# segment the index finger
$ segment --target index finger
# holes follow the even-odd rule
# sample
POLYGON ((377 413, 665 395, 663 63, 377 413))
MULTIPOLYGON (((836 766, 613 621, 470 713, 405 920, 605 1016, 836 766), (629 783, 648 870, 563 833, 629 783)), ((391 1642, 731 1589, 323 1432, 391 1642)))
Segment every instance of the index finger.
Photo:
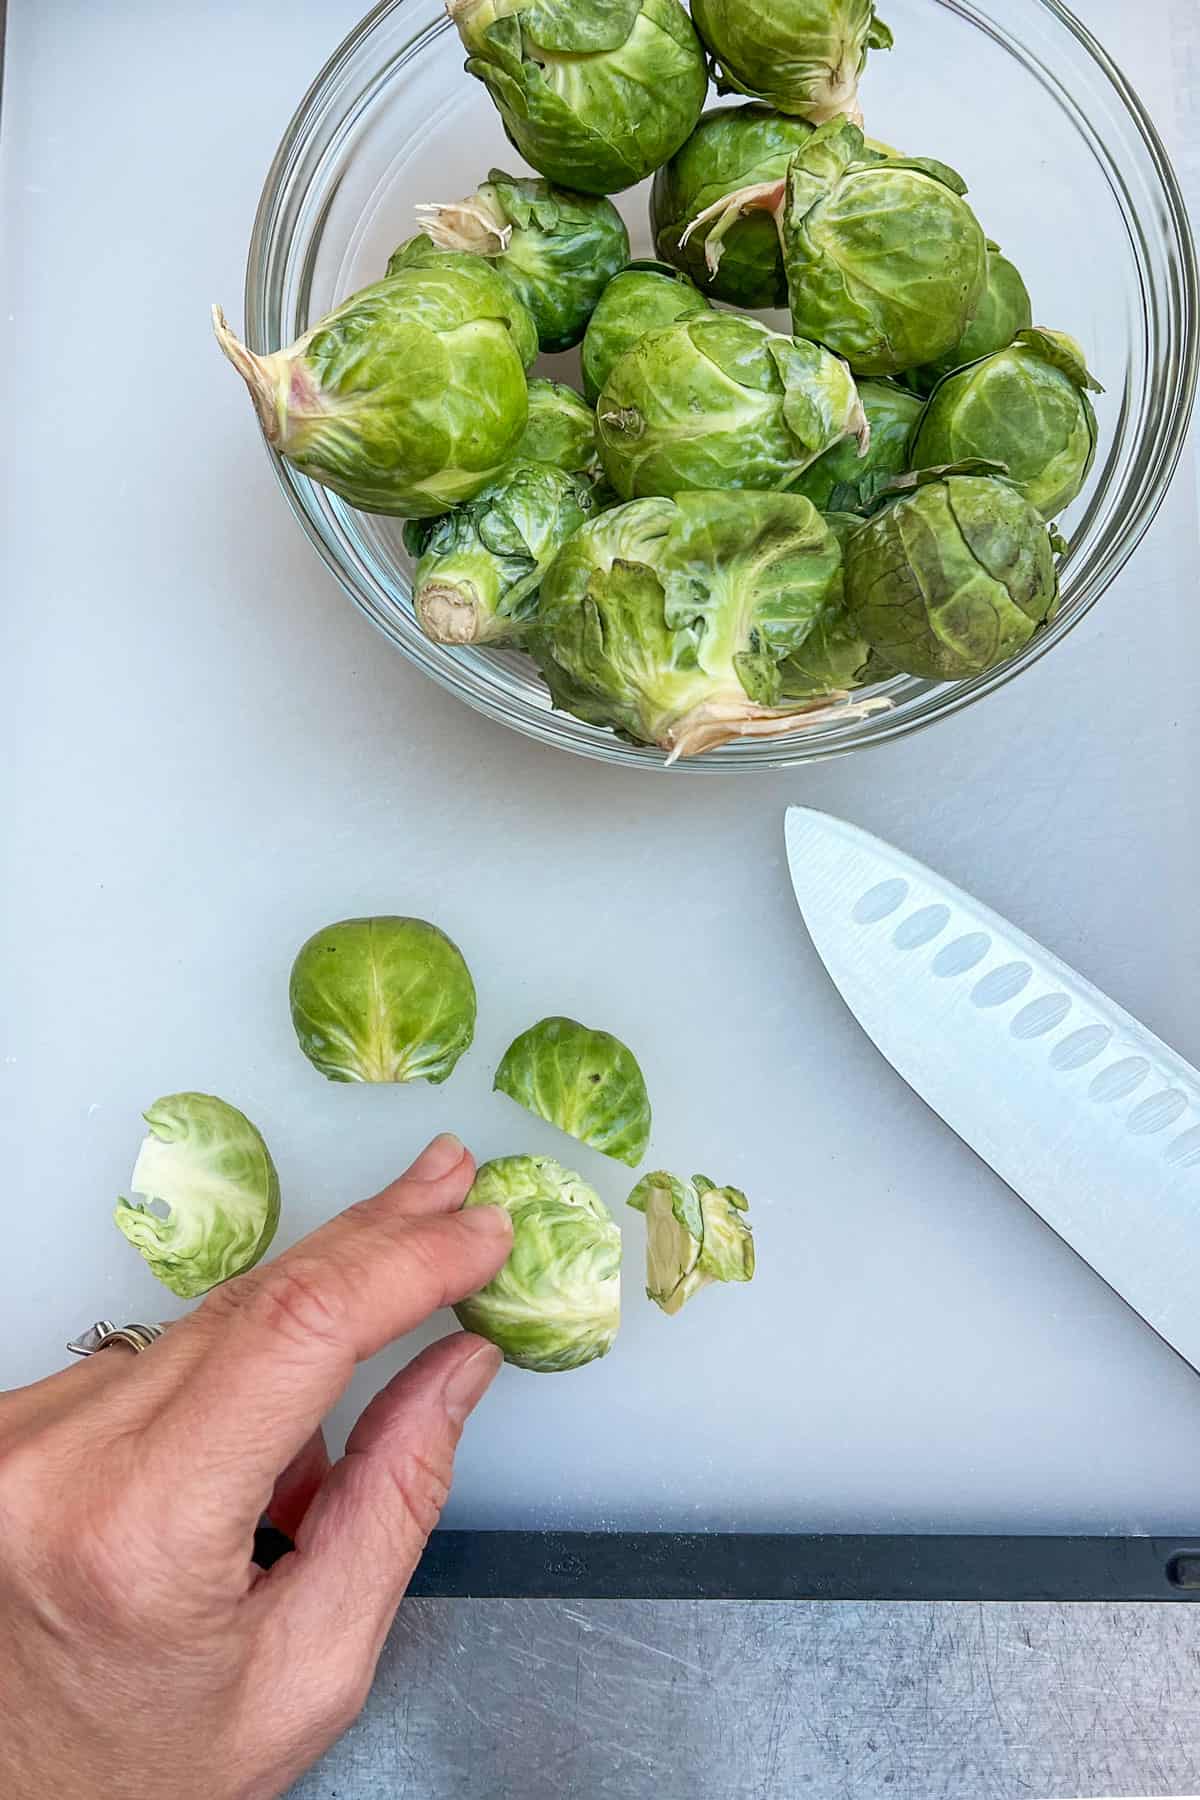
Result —
POLYGON ((465 1151, 459 1164, 421 1196, 425 1210, 413 1208, 407 1178, 345 1212, 273 1262, 215 1291, 174 1335, 191 1338, 190 1365, 148 1432, 147 1455, 162 1459, 178 1492, 180 1468, 188 1471, 187 1488, 211 1514, 215 1487, 221 1515, 236 1529, 252 1529, 280 1472, 302 1448, 347 1386, 355 1367, 444 1307, 482 1289, 503 1264, 512 1248, 511 1220, 502 1208, 460 1209, 473 1181, 474 1164, 465 1151))

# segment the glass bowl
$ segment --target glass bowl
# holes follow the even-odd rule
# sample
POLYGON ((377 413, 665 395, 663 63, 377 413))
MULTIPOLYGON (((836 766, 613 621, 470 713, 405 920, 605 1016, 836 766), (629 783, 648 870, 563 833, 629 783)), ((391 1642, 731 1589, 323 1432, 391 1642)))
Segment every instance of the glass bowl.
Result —
MULTIPOLYGON (((1079 337, 1106 392, 1098 401, 1103 444, 1087 490, 1061 523, 1071 545, 1063 564, 1064 601, 1057 621, 1012 662, 972 682, 936 685, 902 678, 883 687, 893 708, 864 719, 836 719, 780 739, 739 743, 678 766, 696 771, 787 767, 889 740, 949 715, 995 691, 1061 642, 1110 586, 1137 547, 1163 499, 1185 442, 1198 369, 1196 256, 1180 191, 1153 123, 1117 67, 1083 26, 1055 0, 888 0, 896 50, 873 56, 863 95, 869 133, 961 170, 985 229, 1022 268, 1033 293, 1036 320, 1079 337)), ((331 58, 298 108, 268 175, 252 239, 246 286, 246 338, 262 354, 289 344, 349 293, 381 277, 392 249, 415 231, 415 204, 471 193, 491 167, 521 168, 483 86, 464 73, 461 45, 438 0, 383 0, 331 58)), ((356 603, 413 662, 468 704, 526 735, 583 755, 627 765, 666 766, 663 753, 630 745, 554 710, 534 668, 515 652, 443 649, 426 641, 415 620, 401 522, 362 514, 274 458, 284 493, 324 560, 356 603)), ((637 255, 652 254, 646 185, 619 198, 637 255)), ((544 359, 537 372, 577 382, 577 355, 544 359)))

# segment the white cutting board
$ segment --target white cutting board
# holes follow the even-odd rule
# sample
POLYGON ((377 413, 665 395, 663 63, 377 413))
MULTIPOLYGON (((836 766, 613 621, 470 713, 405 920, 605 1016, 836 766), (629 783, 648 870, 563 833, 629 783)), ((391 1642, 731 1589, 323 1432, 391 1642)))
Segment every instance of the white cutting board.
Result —
MULTIPOLYGON (((1184 477, 1132 571, 1067 645, 985 706, 882 752, 779 778, 686 779, 613 771, 542 750, 468 712, 413 671, 355 612, 318 563, 278 495, 244 396, 207 335, 207 304, 218 296, 238 315, 245 248, 261 178, 294 102, 356 13, 356 0, 224 0, 201 8, 15 0, 4 103, 0 584, 4 598, 3 1227, 0 1248, 0 1375, 20 1383, 61 1364, 65 1340, 95 1317, 150 1318, 175 1310, 109 1221, 139 1144, 141 1109, 160 1094, 191 1086, 226 1095, 266 1132, 284 1180, 282 1246, 393 1175, 434 1131, 456 1128, 482 1157, 532 1148, 572 1157, 620 1213, 629 1245, 626 1329, 608 1361, 570 1379, 505 1373, 465 1443, 450 1521, 475 1526, 1188 1530, 1200 1524, 1200 1383, 901 1086, 848 1019, 805 939, 782 864, 782 814, 793 800, 844 814, 941 868, 1073 962, 1188 1057, 1199 1061, 1200 622, 1195 485, 1184 477), (641 1052, 656 1106, 653 1163, 737 1183, 752 1195, 761 1267, 754 1289, 711 1293, 671 1323, 640 1300, 641 1220, 623 1211, 627 1178, 490 1094, 493 1066, 515 1032, 552 1011, 614 1029, 641 1052), (287 970, 301 940, 331 919, 378 910, 427 915, 459 940, 480 985, 477 1049, 444 1090, 326 1087, 298 1055, 287 1016, 287 970)), ((1172 135, 1190 0, 1143 5, 1081 4, 1172 135)), ((359 1377, 355 1406, 413 1349, 409 1342, 359 1377)))

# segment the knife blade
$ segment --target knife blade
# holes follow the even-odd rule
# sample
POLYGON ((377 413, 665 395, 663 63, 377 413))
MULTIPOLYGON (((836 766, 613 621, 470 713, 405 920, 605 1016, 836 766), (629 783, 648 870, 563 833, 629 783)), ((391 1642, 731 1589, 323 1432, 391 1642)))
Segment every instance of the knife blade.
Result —
POLYGON ((809 809, 792 808, 786 818, 787 855, 798 903, 818 954, 853 1015, 889 1063, 924 1101, 1175 1350, 1200 1371, 1200 1074, 1098 989, 1031 938, 926 867, 853 825, 809 809))

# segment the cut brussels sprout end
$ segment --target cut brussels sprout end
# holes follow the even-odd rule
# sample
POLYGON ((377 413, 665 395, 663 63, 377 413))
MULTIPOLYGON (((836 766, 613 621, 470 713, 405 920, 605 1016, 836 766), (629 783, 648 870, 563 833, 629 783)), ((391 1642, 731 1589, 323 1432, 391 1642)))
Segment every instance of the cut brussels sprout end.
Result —
POLYGON ((513 1042, 496 1072, 495 1089, 575 1139, 608 1156, 635 1168, 643 1159, 650 1139, 652 1113, 644 1076, 634 1055, 618 1038, 566 1018, 546 1018, 513 1042))
POLYGON ((156 1278, 182 1299, 195 1298, 255 1265, 270 1247, 278 1224, 280 1204, 279 1180, 264 1139, 247 1118, 232 1106, 210 1095, 182 1094, 161 1099, 144 1114, 151 1133, 143 1142, 130 1183, 135 1200, 119 1199, 113 1216, 120 1231, 140 1251, 156 1278))
POLYGON ((459 585, 432 584, 419 593, 414 602, 418 621, 426 636, 434 643, 449 647, 464 647, 489 641, 489 616, 472 584, 465 582, 459 585))
POLYGON ((457 203, 418 205, 416 209, 421 230, 438 249, 471 254, 492 258, 501 257, 510 247, 514 228, 495 203, 489 204, 487 196, 479 194, 457 203))
MULTIPOLYGON (((279 405, 280 387, 287 382, 287 363, 283 355, 261 358, 252 353, 230 328, 222 308, 215 303, 211 309, 214 333, 221 350, 246 383, 263 430, 273 448, 282 448, 284 410, 279 405)), ((315 404, 315 391, 309 398, 315 404)))
POLYGON ((644 1178, 631 1196, 628 1204, 645 1215, 647 1223, 647 1296, 669 1316, 676 1316, 691 1298, 713 1283, 748 1283, 756 1272, 753 1234, 743 1215, 748 1211, 748 1200, 739 1190, 718 1187, 706 1177, 697 1175, 690 1184, 664 1171, 644 1178))
POLYGON ((497 1160, 479 1170, 466 1207, 491 1205, 506 1208, 513 1222, 513 1247, 506 1265, 485 1289, 454 1307, 460 1323, 498 1346, 509 1363, 535 1373, 567 1373, 604 1357, 611 1350, 620 1326, 622 1241, 620 1231, 592 1187, 551 1158, 522 1156, 497 1160))

